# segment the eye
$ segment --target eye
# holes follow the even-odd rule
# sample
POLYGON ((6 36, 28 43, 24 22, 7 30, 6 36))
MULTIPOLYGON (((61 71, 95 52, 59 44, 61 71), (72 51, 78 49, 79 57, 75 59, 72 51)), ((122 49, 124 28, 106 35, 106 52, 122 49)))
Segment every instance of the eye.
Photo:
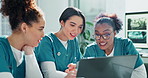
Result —
POLYGON ((38 29, 39 31, 43 31, 43 29, 38 29))
POLYGON ((100 34, 95 33, 96 36, 100 36, 100 34))
POLYGON ((110 36, 110 34, 108 33, 106 34, 103 35, 105 36, 110 36))
POLYGON ((74 24, 70 24, 72 26, 76 26, 74 24))
POLYGON ((81 29, 83 29, 83 26, 78 27, 81 29))

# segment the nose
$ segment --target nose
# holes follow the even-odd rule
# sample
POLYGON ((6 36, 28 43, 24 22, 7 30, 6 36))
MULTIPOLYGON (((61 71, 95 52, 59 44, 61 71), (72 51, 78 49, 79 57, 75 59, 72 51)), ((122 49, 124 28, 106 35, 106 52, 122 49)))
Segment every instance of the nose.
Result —
POLYGON ((99 40, 102 41, 104 41, 103 36, 101 35, 99 40))
POLYGON ((80 30, 79 27, 75 27, 74 30, 74 31, 76 34, 80 34, 80 30))

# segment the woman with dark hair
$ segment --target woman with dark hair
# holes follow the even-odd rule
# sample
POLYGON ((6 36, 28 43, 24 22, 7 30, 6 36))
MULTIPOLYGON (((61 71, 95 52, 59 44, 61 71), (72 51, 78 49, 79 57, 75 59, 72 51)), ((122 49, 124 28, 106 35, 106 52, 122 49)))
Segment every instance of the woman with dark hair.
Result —
POLYGON ((76 37, 81 33, 83 33, 83 32, 85 28, 85 18, 81 11, 78 9, 73 7, 69 7, 64 10, 64 11, 61 15, 59 20, 61 27, 61 28, 58 32, 54 33, 51 33, 45 36, 39 45, 36 49, 35 51, 43 73, 45 78, 66 78, 70 77, 71 78, 76 77, 76 70, 72 71, 75 67, 75 65, 69 63, 75 63, 80 60, 81 56, 82 56, 80 51, 79 48, 78 41, 76 37))
POLYGON ((122 22, 118 19, 116 14, 102 14, 97 17, 96 16, 95 27, 95 38, 96 42, 91 44, 86 47, 86 52, 84 53, 84 57, 105 57, 114 56, 131 55, 138 55, 138 57, 136 63, 134 67, 134 72, 133 70, 132 77, 130 78, 146 78, 146 72, 145 67, 141 58, 138 52, 134 46, 131 40, 127 39, 126 39, 115 37, 118 32, 122 29, 122 22))
POLYGON ((44 35, 43 28, 44 30, 45 21, 44 16, 42 12, 36 5, 35 0, 2 0, 1 3, 2 5, 0 10, 3 15, 8 17, 9 18, 9 22, 12 30, 12 34, 10 36, 6 37, 0 37, 0 77, 3 78, 42 78, 42 75, 37 62, 33 51, 33 47, 36 47, 44 35))

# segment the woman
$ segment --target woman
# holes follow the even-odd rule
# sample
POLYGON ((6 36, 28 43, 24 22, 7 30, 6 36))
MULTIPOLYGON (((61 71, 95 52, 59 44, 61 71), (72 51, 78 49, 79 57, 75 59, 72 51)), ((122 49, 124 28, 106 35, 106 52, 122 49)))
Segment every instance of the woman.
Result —
POLYGON ((87 46, 86 51, 84 54, 84 57, 106 57, 113 56, 130 55, 138 55, 137 62, 136 60, 135 68, 132 74, 132 77, 130 78, 146 78, 146 72, 145 67, 140 57, 138 52, 131 41, 128 39, 126 39, 115 37, 117 33, 121 30, 122 26, 122 22, 117 18, 116 14, 101 14, 100 16, 96 18, 95 25, 95 36, 96 42, 91 44, 87 46))
POLYGON ((74 78, 72 77, 76 77, 76 71, 73 71, 74 68, 75 70, 75 65, 69 63, 77 63, 77 61, 79 61, 81 57, 81 54, 79 49, 78 42, 76 37, 81 33, 84 31, 85 25, 85 19, 83 15, 79 9, 73 7, 70 7, 66 8, 60 17, 59 21, 61 26, 61 28, 58 32, 54 33, 51 33, 45 36, 39 45, 36 49, 35 51, 37 55, 38 60, 41 66, 41 68, 45 78, 63 78, 68 76, 74 78), (73 74, 70 76, 68 75, 73 74))
POLYGON ((0 77, 3 78, 43 78, 37 62, 35 56, 33 52, 33 47, 36 47, 44 35, 43 28, 44 30, 45 20, 42 11, 37 7, 34 0, 2 0, 1 12, 4 16, 8 16, 10 25, 12 30, 12 34, 10 36, 6 37, 0 37, 0 77))

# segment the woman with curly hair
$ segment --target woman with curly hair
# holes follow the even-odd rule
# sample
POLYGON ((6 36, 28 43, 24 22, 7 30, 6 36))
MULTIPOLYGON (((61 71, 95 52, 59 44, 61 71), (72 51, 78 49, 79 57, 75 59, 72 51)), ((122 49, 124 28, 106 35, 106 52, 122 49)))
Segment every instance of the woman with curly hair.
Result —
POLYGON ((10 36, 6 37, 0 37, 0 77, 3 78, 42 78, 42 74, 41 73, 37 62, 34 54, 33 49, 34 47, 38 46, 38 44, 44 35, 44 31, 43 31, 45 23, 45 21, 43 13, 36 5, 35 0, 2 0, 1 3, 2 4, 1 9, 1 13, 9 18, 9 22, 12 30, 12 34, 10 36))
POLYGON ((131 40, 122 38, 116 37, 116 34, 119 33, 119 32, 122 28, 122 22, 118 19, 116 14, 104 14, 106 13, 102 14, 96 17, 95 24, 95 38, 96 42, 91 44, 86 47, 86 52, 84 53, 84 57, 105 57, 114 56, 131 55, 138 55, 138 57, 135 65, 134 68, 131 78, 146 78, 146 70, 142 60, 141 57, 140 57, 138 52, 134 46, 131 40))

